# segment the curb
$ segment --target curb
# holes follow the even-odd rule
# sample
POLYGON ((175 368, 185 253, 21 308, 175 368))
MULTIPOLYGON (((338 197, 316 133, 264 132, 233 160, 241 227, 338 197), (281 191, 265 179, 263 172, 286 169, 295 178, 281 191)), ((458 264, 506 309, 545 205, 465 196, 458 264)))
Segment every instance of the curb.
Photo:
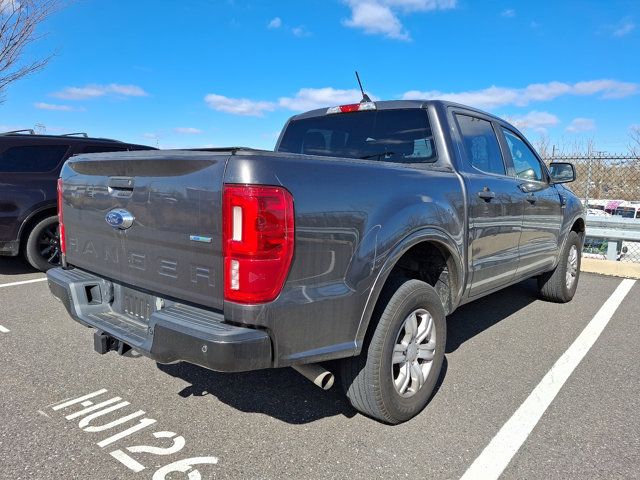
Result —
POLYGON ((640 279, 640 263, 630 263, 615 261, 586 258, 582 258, 581 263, 581 271, 583 272, 635 279, 640 279))

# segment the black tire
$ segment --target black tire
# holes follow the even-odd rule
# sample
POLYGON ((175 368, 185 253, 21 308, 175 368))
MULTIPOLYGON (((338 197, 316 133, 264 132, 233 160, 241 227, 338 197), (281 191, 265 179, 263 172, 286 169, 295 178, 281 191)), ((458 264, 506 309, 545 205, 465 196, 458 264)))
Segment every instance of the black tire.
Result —
POLYGON ((60 251, 58 233, 58 216, 50 216, 37 223, 28 234, 25 246, 24 253, 27 260, 33 267, 41 271, 45 272, 51 268, 60 265, 61 258, 60 251))
POLYGON ((371 321, 374 328, 367 336, 362 353, 357 357, 348 358, 341 361, 341 380, 344 391, 354 408, 371 417, 390 424, 397 424, 408 420, 421 412, 428 402, 438 379, 443 364, 446 340, 446 317, 441 301, 434 289, 426 283, 418 280, 401 278, 392 278, 385 287, 371 321), (408 316, 419 309, 424 309, 430 314, 435 332, 435 348, 431 365, 423 384, 408 398, 401 395, 394 385, 394 376, 397 368, 401 368, 402 363, 394 365, 392 361, 394 354, 394 346, 402 331, 406 336, 405 321, 408 316))
POLYGON ((581 238, 575 231, 571 231, 569 234, 559 260, 558 264, 554 270, 544 273, 537 278, 540 297, 544 300, 559 303, 565 303, 571 301, 575 294, 578 284, 580 273, 582 243, 581 238), (575 272, 571 285, 567 285, 567 273, 570 269, 568 260, 573 247, 577 253, 575 272))

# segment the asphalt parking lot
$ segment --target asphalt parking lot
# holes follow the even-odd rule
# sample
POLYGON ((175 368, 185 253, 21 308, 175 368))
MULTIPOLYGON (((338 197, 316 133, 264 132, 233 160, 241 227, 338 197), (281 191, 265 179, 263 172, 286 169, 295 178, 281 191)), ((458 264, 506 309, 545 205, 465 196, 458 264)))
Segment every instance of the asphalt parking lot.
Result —
MULTIPOLYGON (((71 321, 60 303, 52 299, 45 281, 11 284, 44 278, 17 260, 0 259, 0 350, 2 359, 0 425, 0 477, 10 479, 109 478, 158 479, 235 478, 461 478, 590 322, 623 280, 584 273, 574 302, 562 306, 537 300, 534 282, 528 281, 461 308, 449 318, 445 368, 436 394, 423 413, 407 423, 394 427, 383 425, 354 412, 337 388, 323 392, 291 369, 220 375, 188 364, 160 365, 146 358, 121 357, 113 353, 102 356, 93 352, 92 331, 71 321), (201 464, 189 468, 188 459, 201 464)), ((625 297, 598 338, 567 379, 504 470, 501 478, 640 478, 640 282, 636 282, 625 297)))

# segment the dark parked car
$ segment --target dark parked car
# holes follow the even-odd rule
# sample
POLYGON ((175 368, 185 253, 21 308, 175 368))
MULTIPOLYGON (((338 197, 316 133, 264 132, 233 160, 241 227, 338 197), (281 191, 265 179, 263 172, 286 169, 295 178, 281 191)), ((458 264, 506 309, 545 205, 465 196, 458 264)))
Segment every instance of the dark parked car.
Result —
POLYGON ((22 253, 34 268, 44 271, 60 263, 60 258, 56 204, 56 184, 63 162, 75 154, 149 149, 153 147, 129 144, 104 138, 90 138, 85 133, 62 135, 37 135, 31 130, 22 130, 0 134, 0 255, 15 256, 22 253))
POLYGON ((575 169, 568 163, 554 163, 550 171, 518 130, 500 118, 460 105, 436 101, 363 102, 316 110, 293 117, 283 131, 274 152, 235 148, 204 151, 164 151, 85 155, 68 160, 60 175, 60 208, 66 243, 63 266, 48 271, 49 287, 77 322, 95 328, 94 343, 97 352, 136 350, 163 363, 185 361, 223 372, 292 366, 324 388, 332 385, 332 375, 319 362, 338 360, 343 388, 355 408, 385 422, 398 423, 413 417, 427 404, 441 372, 446 344, 446 316, 461 305, 533 276, 537 278, 541 298, 557 302, 571 301, 577 289, 585 227, 584 210, 579 200, 564 184, 575 179, 575 169))

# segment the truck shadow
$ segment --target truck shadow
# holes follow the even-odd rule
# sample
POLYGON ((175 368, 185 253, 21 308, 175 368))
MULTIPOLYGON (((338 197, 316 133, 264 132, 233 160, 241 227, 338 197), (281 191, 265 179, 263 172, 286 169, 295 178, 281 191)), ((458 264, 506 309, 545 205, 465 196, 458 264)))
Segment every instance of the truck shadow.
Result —
POLYGON ((341 415, 350 418, 357 413, 342 394, 338 384, 328 391, 322 390, 290 368, 273 369, 239 373, 224 373, 214 372, 201 367, 185 363, 167 365, 157 364, 158 368, 164 372, 187 381, 190 385, 178 393, 183 398, 192 396, 201 397, 211 395, 237 410, 248 413, 261 413, 291 424, 305 424, 327 417, 341 415))
MULTIPOLYGON (((158 369, 191 384, 177 393, 182 397, 204 397, 211 395, 233 408, 246 413, 261 413, 290 424, 305 424, 327 417, 341 415, 350 419, 358 413, 342 393, 338 377, 334 387, 328 391, 321 390, 290 368, 273 369, 231 374, 215 372, 187 363, 178 363, 169 365, 157 364, 158 369)), ((536 300, 537 294, 535 282, 526 281, 462 307, 448 318, 448 333, 446 353, 454 352, 460 345, 536 300)), ((442 370, 433 394, 437 394, 445 379, 449 360, 445 357, 442 370)), ((325 367, 337 374, 337 362, 328 362, 325 367)))
POLYGON ((23 257, 19 256, 17 257, 0 257, 0 275, 19 275, 39 272, 31 266, 23 257))
POLYGON ((539 298, 535 279, 529 279, 483 298, 462 306, 447 318, 447 334, 446 353, 454 352, 465 342, 470 339, 532 303, 539 298))

